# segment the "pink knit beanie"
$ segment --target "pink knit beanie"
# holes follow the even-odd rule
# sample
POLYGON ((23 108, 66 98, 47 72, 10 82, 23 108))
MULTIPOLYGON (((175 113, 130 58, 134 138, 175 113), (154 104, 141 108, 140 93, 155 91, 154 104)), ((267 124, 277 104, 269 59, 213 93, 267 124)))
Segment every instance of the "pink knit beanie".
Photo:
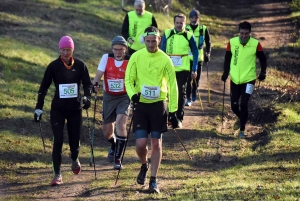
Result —
POLYGON ((59 49, 66 48, 72 48, 70 49, 74 50, 74 43, 71 37, 69 36, 64 36, 60 39, 59 44, 59 49))

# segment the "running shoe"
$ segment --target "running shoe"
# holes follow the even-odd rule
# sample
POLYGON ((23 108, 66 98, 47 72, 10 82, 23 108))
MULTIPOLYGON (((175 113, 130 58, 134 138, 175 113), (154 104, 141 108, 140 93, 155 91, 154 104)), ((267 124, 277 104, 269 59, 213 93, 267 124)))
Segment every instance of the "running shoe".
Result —
POLYGON ((244 135, 244 131, 240 131, 238 137, 240 138, 244 138, 245 136, 244 135))
POLYGON ((151 181, 150 179, 149 187, 149 191, 150 193, 154 193, 159 194, 160 192, 160 190, 159 189, 156 181, 151 181))
POLYGON ((197 98, 196 92, 192 92, 192 102, 195 102, 197 98))
POLYGON ((55 175, 51 183, 51 186, 61 185, 63 183, 61 174, 55 174, 55 175))
POLYGON ((121 159, 116 159, 114 162, 114 168, 115 170, 119 170, 123 168, 122 164, 121 163, 121 159))
POLYGON ((114 162, 114 153, 115 153, 113 149, 110 149, 108 153, 107 158, 108 162, 114 162))
POLYGON ((81 165, 78 159, 76 160, 78 161, 72 161, 72 166, 71 167, 74 174, 79 174, 81 170, 81 165))
POLYGON ((191 106, 192 105, 192 101, 191 100, 187 100, 185 104, 185 106, 191 106))
POLYGON ((145 166, 142 165, 139 173, 137 179, 137 183, 141 185, 144 185, 145 184, 147 172, 149 168, 149 165, 148 164, 145 166))

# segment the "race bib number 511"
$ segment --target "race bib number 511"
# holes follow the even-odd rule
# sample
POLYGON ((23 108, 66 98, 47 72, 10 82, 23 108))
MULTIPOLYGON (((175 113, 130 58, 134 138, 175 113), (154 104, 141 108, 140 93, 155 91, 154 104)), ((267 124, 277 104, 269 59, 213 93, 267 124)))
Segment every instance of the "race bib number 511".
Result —
POLYGON ((78 87, 77 83, 72 83, 68 84, 60 84, 59 87, 59 92, 60 98, 72 98, 77 97, 78 93, 78 87))
POLYGON ((160 95, 160 87, 158 86, 147 86, 143 85, 142 90, 142 91, 141 95, 146 99, 155 100, 153 99, 158 99, 160 95))

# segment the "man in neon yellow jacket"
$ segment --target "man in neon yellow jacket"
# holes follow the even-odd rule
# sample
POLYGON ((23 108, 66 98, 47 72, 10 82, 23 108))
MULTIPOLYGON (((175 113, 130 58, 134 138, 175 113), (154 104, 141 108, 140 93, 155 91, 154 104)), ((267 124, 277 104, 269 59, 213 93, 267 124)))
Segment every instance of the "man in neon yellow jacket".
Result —
POLYGON ((248 102, 251 95, 254 89, 256 78, 256 58, 258 58, 260 62, 261 71, 257 79, 262 82, 266 77, 266 73, 267 63, 265 54, 261 45, 257 39, 250 37, 251 29, 251 24, 246 21, 239 24, 239 36, 232 38, 227 45, 224 64, 224 72, 221 78, 224 83, 230 73, 230 80, 231 78, 230 87, 231 109, 238 117, 240 122, 240 126, 239 137, 242 138, 244 137, 245 126, 248 118, 248 102))
MULTIPOLYGON (((190 76, 189 79, 187 83, 187 90, 186 88, 187 100, 184 106, 191 106, 192 104, 196 99, 196 94, 202 72, 203 62, 207 62, 210 60, 211 46, 210 36, 208 28, 204 25, 199 23, 200 21, 200 13, 198 10, 192 9, 189 15, 190 20, 190 24, 186 25, 186 30, 190 32, 194 35, 199 52, 197 76, 195 80, 191 80, 190 76), (204 50, 204 45, 205 47, 205 53, 204 50)), ((190 57, 190 67, 192 71, 193 63, 193 56, 190 52, 189 59, 190 57)))
POLYGON ((155 27, 152 26, 145 29, 144 38, 146 47, 134 53, 131 57, 128 64, 125 75, 125 84, 128 95, 134 103, 133 126, 133 132, 135 133, 136 141, 136 150, 142 164, 140 172, 137 178, 137 183, 143 185, 145 184, 146 176, 149 166, 147 162, 147 153, 148 135, 150 132, 151 142, 151 148, 152 152, 151 157, 151 175, 149 185, 150 193, 159 193, 159 189, 156 181, 156 177, 160 164, 162 156, 162 133, 167 132, 167 109, 169 112, 169 121, 174 129, 178 127, 178 121, 176 117, 178 94, 174 68, 170 59, 165 53, 158 48, 158 45, 161 39, 159 34, 159 30, 155 27), (168 110, 167 105, 166 100, 168 100, 168 110))
POLYGON ((131 11, 127 13, 124 19, 122 27, 122 36, 127 40, 128 44, 128 55, 130 56, 136 51, 141 49, 145 47, 144 39, 143 38, 142 33, 143 35, 145 29, 150 26, 154 26, 157 27, 157 23, 152 13, 149 12, 145 10, 145 4, 144 0, 135 0, 134 5, 134 11, 131 11))
POLYGON ((179 121, 179 127, 182 128, 182 123, 184 116, 184 108, 187 97, 186 96, 186 90, 187 84, 189 77, 195 80, 197 76, 198 60, 199 52, 196 44, 195 39, 192 33, 185 30, 186 22, 186 16, 181 13, 174 15, 174 28, 166 30, 163 37, 160 45, 160 49, 169 55, 175 68, 178 91, 179 95, 178 96, 178 109, 176 114, 179 121), (193 64, 191 69, 190 67, 190 60, 188 55, 191 50, 193 57, 193 64))

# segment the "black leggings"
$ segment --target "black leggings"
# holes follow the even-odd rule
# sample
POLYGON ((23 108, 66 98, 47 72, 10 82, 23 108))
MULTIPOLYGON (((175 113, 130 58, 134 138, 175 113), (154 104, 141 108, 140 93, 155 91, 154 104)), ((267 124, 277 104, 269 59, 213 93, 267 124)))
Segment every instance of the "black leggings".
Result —
MULTIPOLYGON (((188 77, 186 92, 186 95, 188 100, 192 100, 192 94, 196 94, 197 88, 198 88, 201 75, 202 71, 202 61, 200 61, 199 63, 198 61, 198 66, 197 73, 196 82, 191 82, 192 80, 191 76, 188 77)), ((193 61, 190 61, 190 69, 192 72, 193 61)))
POLYGON ((250 82, 242 84, 236 84, 231 81, 230 89, 231 107, 232 111, 239 117, 240 121, 240 130, 243 131, 245 130, 245 126, 248 119, 248 102, 251 96, 251 94, 246 93, 246 87, 248 83, 251 84, 255 85, 255 80, 250 82), (241 97, 240 103, 239 105, 239 100, 241 97))
POLYGON ((72 160, 76 160, 78 156, 79 152, 80 142, 80 137, 82 125, 82 110, 68 111, 51 109, 50 116, 50 118, 54 139, 52 155, 53 162, 53 166, 55 174, 60 174, 60 169, 62 157, 61 155, 62 153, 62 145, 63 147, 64 136, 63 132, 64 130, 65 120, 67 120, 67 128, 68 132, 69 144, 71 154, 71 158, 72 160))
POLYGON ((191 72, 187 71, 178 71, 180 72, 176 72, 177 85, 178 89, 178 109, 176 113, 178 119, 181 121, 183 120, 184 112, 184 107, 186 100, 186 89, 188 78, 189 77, 191 76, 191 72))

